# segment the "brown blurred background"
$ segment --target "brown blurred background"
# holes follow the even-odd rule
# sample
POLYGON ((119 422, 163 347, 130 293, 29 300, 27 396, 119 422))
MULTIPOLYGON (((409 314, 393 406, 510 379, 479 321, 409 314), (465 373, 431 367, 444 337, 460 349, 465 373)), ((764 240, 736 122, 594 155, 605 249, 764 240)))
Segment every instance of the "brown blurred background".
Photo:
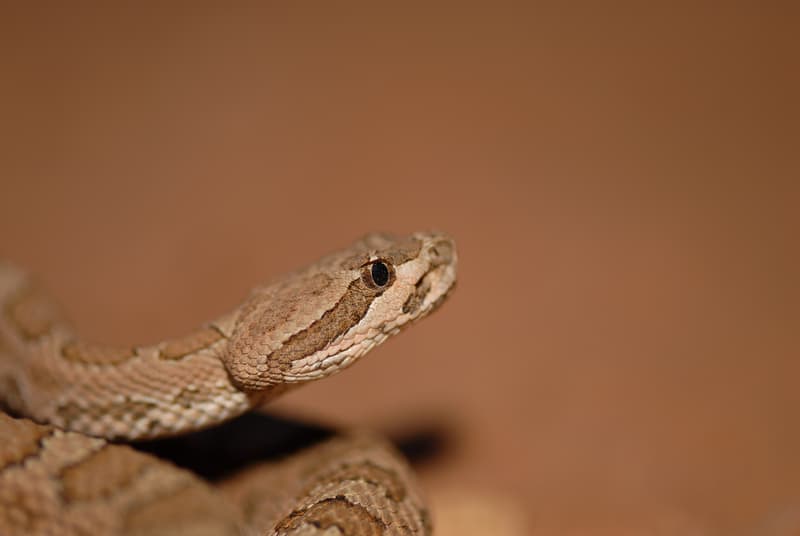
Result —
POLYGON ((508 515, 524 514, 532 534, 797 534, 800 529, 800 294, 798 258, 800 147, 798 12, 788 3, 746 7, 658 6, 403 5, 273 5, 208 8, 25 7, 6 5, 0 19, 0 247, 2 255, 31 268, 67 306, 79 329, 98 342, 150 341, 180 333, 234 306, 253 284, 314 259, 370 230, 442 229, 457 239, 461 261, 459 289, 441 312, 398 337, 344 374, 298 391, 275 403, 271 411, 319 422, 395 430, 427 423, 447 426, 454 438, 445 453, 420 471, 446 528, 450 516, 473 516, 487 502, 508 515))

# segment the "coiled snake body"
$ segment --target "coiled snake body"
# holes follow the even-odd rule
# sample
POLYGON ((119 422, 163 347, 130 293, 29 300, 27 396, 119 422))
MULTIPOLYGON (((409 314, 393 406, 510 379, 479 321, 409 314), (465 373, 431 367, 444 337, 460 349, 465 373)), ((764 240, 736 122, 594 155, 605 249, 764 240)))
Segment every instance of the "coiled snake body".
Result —
POLYGON ((343 435, 278 462, 264 463, 215 489, 187 471, 112 441, 139 440, 179 434, 215 425, 238 415, 298 385, 339 372, 398 330, 436 309, 455 284, 456 258, 453 241, 437 233, 417 233, 403 238, 374 234, 301 270, 254 289, 241 306, 187 336, 150 346, 109 348, 82 342, 60 315, 57 306, 16 267, 0 262, 0 402, 15 418, 0 412, 0 535, 33 534, 328 534, 423 534, 431 532, 428 515, 407 466, 385 442, 367 433, 343 435))

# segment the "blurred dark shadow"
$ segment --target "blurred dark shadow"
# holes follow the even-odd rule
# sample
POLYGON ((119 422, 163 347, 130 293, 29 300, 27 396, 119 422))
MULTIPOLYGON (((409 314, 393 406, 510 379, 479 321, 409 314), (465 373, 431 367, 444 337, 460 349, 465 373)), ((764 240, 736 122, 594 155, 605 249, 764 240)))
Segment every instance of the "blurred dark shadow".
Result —
MULTIPOLYGON (((210 481, 218 480, 256 463, 279 459, 336 435, 336 429, 315 423, 301 422, 282 417, 254 412, 250 412, 215 427, 185 435, 135 443, 133 448, 170 461, 176 465, 192 471, 210 481)), ((419 465, 439 458, 452 444, 452 434, 447 433, 446 427, 430 424, 418 428, 408 427, 398 435, 390 437, 391 441, 412 464, 419 465)))
POLYGON ((215 427, 180 436, 141 442, 132 445, 138 450, 149 453, 192 471, 209 480, 217 480, 257 462, 278 459, 335 435, 333 429, 308 423, 301 423, 284 418, 259 413, 249 412, 215 427))

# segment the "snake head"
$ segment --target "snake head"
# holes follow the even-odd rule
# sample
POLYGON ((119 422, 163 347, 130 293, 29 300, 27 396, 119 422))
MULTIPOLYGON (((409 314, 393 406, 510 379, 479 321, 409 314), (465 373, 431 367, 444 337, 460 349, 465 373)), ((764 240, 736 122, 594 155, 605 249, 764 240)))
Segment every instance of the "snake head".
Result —
POLYGON ((371 233, 348 248, 332 254, 309 266, 255 290, 240 309, 232 329, 228 346, 222 358, 234 384, 247 391, 257 392, 326 377, 347 367, 384 340, 437 308, 447 297, 455 285, 457 260, 454 242, 440 233, 416 233, 403 237, 371 233))

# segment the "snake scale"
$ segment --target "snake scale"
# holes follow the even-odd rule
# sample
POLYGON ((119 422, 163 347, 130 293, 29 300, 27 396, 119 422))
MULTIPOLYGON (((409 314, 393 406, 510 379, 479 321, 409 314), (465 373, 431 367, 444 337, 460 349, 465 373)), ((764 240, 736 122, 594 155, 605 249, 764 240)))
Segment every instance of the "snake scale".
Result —
POLYGON ((120 443, 180 434, 220 424, 299 385, 341 371, 391 335, 437 308, 454 288, 456 273, 455 243, 444 235, 430 232, 400 237, 373 233, 309 266, 255 288, 239 307, 186 336, 149 346, 103 347, 82 341, 62 316, 57 305, 24 272, 9 263, 0 263, 0 401, 8 413, 0 412, 0 535, 116 535, 189 534, 372 535, 431 534, 431 521, 407 463, 385 441, 367 432, 344 433, 277 461, 263 462, 215 486, 186 470, 120 443))

